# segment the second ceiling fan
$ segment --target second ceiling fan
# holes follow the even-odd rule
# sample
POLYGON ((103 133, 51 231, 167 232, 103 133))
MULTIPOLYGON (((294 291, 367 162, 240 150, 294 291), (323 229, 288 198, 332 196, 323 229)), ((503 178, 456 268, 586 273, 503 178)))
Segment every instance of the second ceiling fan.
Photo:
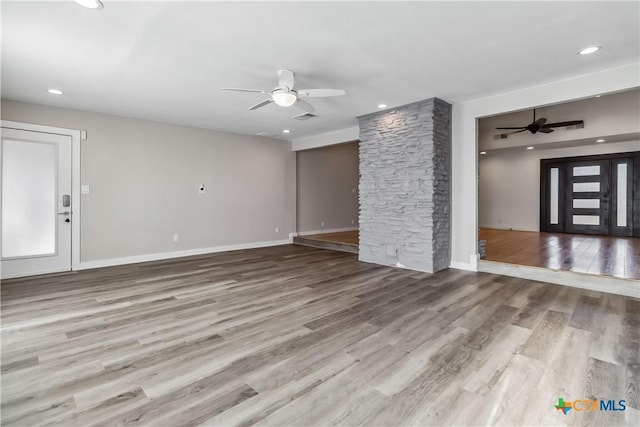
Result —
POLYGON ((221 90, 259 93, 269 95, 269 98, 258 103, 249 108, 249 110, 255 110, 269 104, 274 103, 283 107, 288 107, 293 105, 305 112, 312 113, 316 110, 314 107, 302 98, 329 97, 344 95, 346 91, 338 89, 294 89, 294 75, 292 71, 285 69, 281 69, 277 71, 278 77, 278 86, 271 91, 250 89, 232 88, 223 88, 221 90))
POLYGON ((515 127, 498 127, 495 129, 502 130, 516 130, 513 132, 506 133, 506 135, 528 131, 535 135, 537 132, 546 133, 550 133, 555 130, 552 128, 563 127, 585 124, 583 120, 565 121, 564 122, 548 123, 546 118, 540 118, 536 120, 536 111, 534 108, 533 113, 533 122, 525 126, 515 127))

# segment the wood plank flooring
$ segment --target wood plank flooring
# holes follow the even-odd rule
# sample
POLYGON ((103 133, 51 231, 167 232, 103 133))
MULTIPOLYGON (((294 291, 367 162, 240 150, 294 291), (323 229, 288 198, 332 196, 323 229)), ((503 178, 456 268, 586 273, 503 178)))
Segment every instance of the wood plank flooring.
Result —
POLYGON ((546 233, 500 230, 491 229, 480 229, 480 239, 487 240, 485 260, 513 264, 539 267, 630 279, 640 280, 640 238, 630 238, 568 234, 560 233, 546 233))
POLYGON ((448 270, 433 275, 358 262, 355 255, 290 245, 8 281, 2 282, 2 414, 2 426, 103 426, 126 425, 182 426, 211 425, 313 426, 482 425, 640 425, 640 300, 487 274, 448 270), (595 398, 626 400, 626 411, 570 412, 565 415, 553 407, 561 396, 566 401, 595 398))

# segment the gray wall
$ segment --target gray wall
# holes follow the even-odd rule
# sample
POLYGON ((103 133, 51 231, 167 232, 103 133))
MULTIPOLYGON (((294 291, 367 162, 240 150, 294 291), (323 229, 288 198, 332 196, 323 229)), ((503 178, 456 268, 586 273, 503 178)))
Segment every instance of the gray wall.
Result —
POLYGON ((289 233, 295 231, 295 153, 291 152, 290 143, 266 138, 241 135, 12 101, 2 100, 2 119, 44 125, 87 130, 89 138, 81 145, 81 182, 90 186, 90 194, 81 196, 81 262, 237 244, 253 243, 288 239, 289 233), (199 184, 207 185, 207 194, 199 195, 197 191, 199 184), (179 234, 179 242, 173 242, 173 234, 179 234))
POLYGON ((413 269, 430 272, 448 268, 450 262, 451 132, 451 106, 443 101, 435 98, 405 106, 360 117, 360 233, 359 260, 386 265, 398 265, 413 269))
POLYGON ((347 143, 297 152, 297 222, 298 232, 320 231, 324 229, 333 229, 357 227, 358 223, 358 195, 359 165, 358 142, 347 143))

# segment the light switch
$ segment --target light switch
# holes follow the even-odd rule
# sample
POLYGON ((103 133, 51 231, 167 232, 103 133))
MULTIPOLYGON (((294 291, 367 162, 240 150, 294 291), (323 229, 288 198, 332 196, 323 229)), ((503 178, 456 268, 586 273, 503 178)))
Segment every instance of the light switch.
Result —
POLYGON ((81 194, 90 194, 90 189, 89 185, 82 185, 81 188, 81 194))

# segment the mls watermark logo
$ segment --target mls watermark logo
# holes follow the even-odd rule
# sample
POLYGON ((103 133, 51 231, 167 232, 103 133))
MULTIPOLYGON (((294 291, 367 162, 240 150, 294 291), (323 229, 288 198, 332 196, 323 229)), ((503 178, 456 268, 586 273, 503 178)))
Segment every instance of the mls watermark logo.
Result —
POLYGON ((606 399, 583 399, 571 401, 565 401, 563 397, 559 397, 557 403, 553 407, 567 415, 572 409, 577 412, 590 411, 625 411, 626 407, 626 400, 620 400, 617 401, 612 399, 604 400, 606 399))

